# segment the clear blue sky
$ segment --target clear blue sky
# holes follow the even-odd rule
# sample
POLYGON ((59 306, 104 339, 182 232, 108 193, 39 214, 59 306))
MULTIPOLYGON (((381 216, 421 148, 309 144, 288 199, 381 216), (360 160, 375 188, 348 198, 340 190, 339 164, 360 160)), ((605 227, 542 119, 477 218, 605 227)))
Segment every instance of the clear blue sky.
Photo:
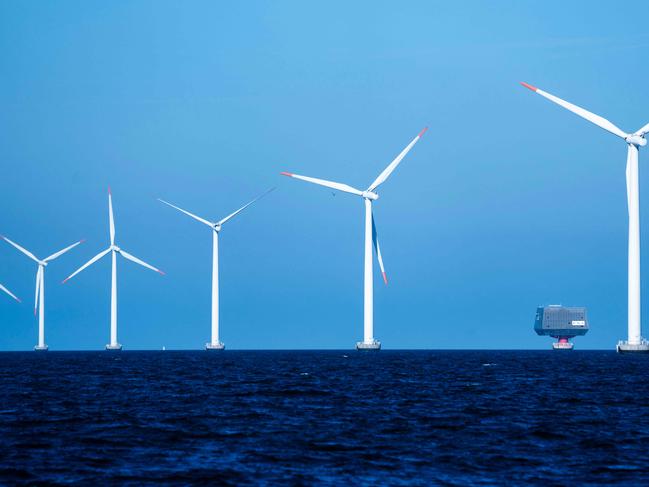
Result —
MULTIPOLYGON (((575 342, 579 348, 609 348, 626 335, 626 211, 624 143, 517 85, 522 79, 609 118, 627 131, 635 130, 649 121, 648 62, 649 34, 642 28, 649 6, 637 3, 631 11, 611 2, 516 1, 410 2, 84 2, 7 1, 0 3, 0 232, 43 257, 85 236, 87 242, 46 269, 47 342, 52 349, 101 349, 108 340, 110 267, 108 258, 61 286, 60 280, 108 244, 107 185, 113 188, 118 242, 124 249, 167 271, 164 277, 122 260, 119 269, 119 339, 128 349, 199 348, 209 337, 211 236, 209 230, 155 201, 159 196, 209 218, 220 218, 272 185, 279 189, 227 225, 221 235, 221 337, 229 348, 350 348, 362 335, 363 201, 279 176, 285 170, 366 187, 424 125, 431 128, 381 190, 375 213, 390 286, 375 280, 375 333, 387 348, 548 348, 550 339, 537 337, 532 329, 536 305, 547 303, 588 306, 592 330, 575 342)), ((36 342, 37 322, 32 313, 36 266, 4 242, 0 248, 0 281, 24 299, 21 306, 0 295, 0 350, 30 349, 36 342)), ((645 263, 649 256, 646 155, 641 153, 641 229, 645 263)), ((645 285, 644 308, 649 318, 649 288, 645 285)))

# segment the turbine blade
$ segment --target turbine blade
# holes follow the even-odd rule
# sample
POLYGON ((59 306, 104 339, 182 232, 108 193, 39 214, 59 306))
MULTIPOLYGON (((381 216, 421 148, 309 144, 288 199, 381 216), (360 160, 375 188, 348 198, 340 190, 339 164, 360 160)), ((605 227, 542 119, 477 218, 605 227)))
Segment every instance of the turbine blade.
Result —
POLYGON ((35 255, 30 252, 16 243, 4 236, 0 237, 13 246, 27 256, 36 262, 39 262, 39 259, 35 257, 35 255))
POLYGON ((114 245, 115 239, 115 229, 113 209, 112 202, 112 195, 110 187, 108 189, 109 215, 109 219, 110 237, 111 246, 114 245))
POLYGON ((427 130, 426 126, 402 151, 384 170, 369 187, 367 191, 373 191, 381 184, 386 181, 391 174, 396 168, 402 160, 423 135, 427 130))
POLYGON ((276 188, 274 187, 269 189, 257 197, 240 208, 234 212, 224 218, 218 222, 218 226, 223 224, 232 218, 257 201, 267 194, 275 190, 276 188))
POLYGON ((384 266, 380 250, 374 217, 372 212, 372 235, 373 243, 375 250, 377 254, 377 258, 381 271, 384 282, 387 286, 388 282, 387 277, 384 266))
POLYGON ((4 286, 1 283, 0 285, 0 290, 4 291, 6 293, 18 302, 21 302, 21 300, 11 292, 4 286))
POLYGON ((65 279, 62 283, 66 282, 86 268, 94 263, 109 253, 112 249, 113 248, 109 248, 104 251, 101 252, 91 259, 65 279))
POLYGON ((159 273, 163 275, 165 274, 164 272, 158 269, 130 254, 123 250, 119 250, 119 253, 125 258, 133 262, 152 270, 159 273))
POLYGON ((629 211, 631 207, 631 195, 630 193, 631 189, 630 185, 630 181, 631 173, 630 175, 632 161, 634 157, 633 150, 634 152, 634 148, 630 143, 628 147, 627 161, 625 173, 626 179, 627 203, 629 211))
POLYGON ((43 267, 39 264, 36 279, 35 294, 34 315, 36 315, 37 309, 39 305, 39 295, 40 287, 42 284, 42 279, 43 267))
POLYGON ((49 262, 56 259, 57 258, 85 241, 85 239, 83 239, 79 241, 55 253, 51 255, 44 259, 44 262, 49 262))
POLYGON ((520 82, 523 86, 529 89, 561 106, 607 131, 624 139, 629 135, 627 134, 611 122, 604 118, 566 101, 526 83, 520 82))
POLYGON ((157 200, 185 214, 196 220, 209 226, 213 228, 214 224, 202 218, 187 211, 159 198, 157 200))
POLYGON ((643 136, 649 132, 649 123, 648 123, 636 132, 635 135, 638 135, 643 136))
POLYGON ((294 178, 331 188, 341 191, 361 196, 363 192, 357 189, 345 184, 329 181, 321 179, 298 175, 292 173, 284 172, 279 173, 285 176, 294 178))

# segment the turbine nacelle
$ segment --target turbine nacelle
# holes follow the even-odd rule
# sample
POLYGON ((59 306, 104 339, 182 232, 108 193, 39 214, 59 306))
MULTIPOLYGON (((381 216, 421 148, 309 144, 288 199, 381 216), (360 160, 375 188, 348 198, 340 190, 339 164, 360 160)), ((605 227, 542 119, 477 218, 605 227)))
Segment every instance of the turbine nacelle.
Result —
POLYGON ((121 251, 120 247, 119 247, 115 245, 111 245, 110 250, 114 251, 119 253, 121 251))
POLYGON ((632 144, 636 146, 643 147, 647 145, 647 140, 642 136, 637 134, 633 134, 626 137, 625 140, 627 143, 632 144))
POLYGON ((372 200, 374 201, 378 199, 379 197, 379 195, 369 190, 367 191, 362 192, 361 196, 366 199, 372 200))
POLYGON ((221 224, 217 223, 215 224, 212 225, 212 226, 215 232, 220 232, 222 227, 221 224))

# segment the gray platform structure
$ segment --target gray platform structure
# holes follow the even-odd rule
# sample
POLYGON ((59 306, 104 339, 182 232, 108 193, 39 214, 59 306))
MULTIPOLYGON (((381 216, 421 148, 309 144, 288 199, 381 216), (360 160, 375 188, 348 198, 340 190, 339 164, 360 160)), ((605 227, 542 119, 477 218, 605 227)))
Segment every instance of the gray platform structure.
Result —
POLYGON ((587 311, 585 307, 566 307, 559 305, 549 305, 537 307, 534 329, 537 334, 541 336, 550 336, 559 340, 552 344, 553 350, 572 350, 574 346, 570 339, 576 336, 583 336, 588 332, 589 326, 587 316, 587 311))
POLYGON ((368 343, 364 342, 357 342, 356 345, 356 350, 363 351, 379 351, 381 348, 381 344, 380 342, 376 340, 372 340, 372 341, 368 343))

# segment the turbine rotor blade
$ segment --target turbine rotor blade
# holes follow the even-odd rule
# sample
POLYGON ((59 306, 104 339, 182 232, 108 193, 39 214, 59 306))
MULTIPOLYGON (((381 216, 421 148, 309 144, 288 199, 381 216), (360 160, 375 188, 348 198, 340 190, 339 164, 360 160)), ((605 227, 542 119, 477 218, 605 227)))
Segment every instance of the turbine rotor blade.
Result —
POLYGON ((224 218, 217 223, 219 225, 223 224, 232 218, 257 201, 269 193, 275 190, 277 188, 272 187, 243 206, 234 212, 224 218))
POLYGON ((316 178, 304 176, 286 172, 281 172, 280 174, 285 176, 294 178, 309 182, 315 184, 327 187, 341 191, 357 195, 362 196, 363 192, 357 189, 345 184, 334 182, 316 178))
POLYGON ((53 260, 54 260, 67 252, 85 241, 86 240, 81 240, 77 242, 53 254, 44 259, 44 262, 49 262, 53 260))
POLYGON ((604 118, 566 101, 526 83, 520 82, 523 86, 529 89, 585 119, 605 130, 624 139, 629 135, 611 122, 604 118))
POLYGON ((0 237, 13 246, 27 256, 36 262, 40 262, 38 258, 33 254, 21 246, 4 236, 0 237))
POLYGON ((635 135, 638 135, 643 136, 649 132, 649 123, 648 123, 636 132, 635 135))
POLYGON ((379 245, 375 222, 374 217, 372 212, 372 238, 374 247, 377 254, 377 258, 381 271, 384 282, 387 286, 388 282, 387 277, 384 266, 380 249, 380 245, 379 245))
POLYGON ((426 127, 404 148, 401 152, 384 170, 369 187, 367 191, 373 191, 381 184, 386 181, 393 171, 394 171, 401 161, 418 141, 419 141, 428 128, 426 127))
POLYGON ((206 225, 212 227, 214 226, 214 224, 202 218, 187 211, 168 202, 159 198, 157 200, 177 210, 206 225))
POLYGON ((39 304, 39 295, 40 287, 42 284, 43 266, 39 264, 36 277, 35 295, 34 314, 35 316, 37 311, 39 304))
POLYGON ((165 273, 162 271, 156 268, 134 256, 130 254, 125 251, 120 249, 118 253, 128 260, 129 260, 142 266, 164 275, 165 273))
POLYGON ((66 282, 86 268, 105 256, 106 255, 112 250, 112 246, 104 251, 101 252, 95 256, 83 265, 64 280, 62 283, 66 282))
POLYGON ((628 147, 627 161, 625 173, 626 179, 627 203, 630 212, 631 204, 631 189, 630 184, 631 172, 631 168, 632 160, 634 156, 633 152, 634 148, 630 143, 628 147))
POLYGON ((109 220, 110 238, 111 246, 114 245, 115 239, 115 229, 113 209, 112 202, 112 194, 109 186, 108 192, 109 212, 109 220))
POLYGON ((0 289, 10 296, 18 302, 21 302, 21 300, 11 292, 4 286, 1 283, 0 285, 0 289))

